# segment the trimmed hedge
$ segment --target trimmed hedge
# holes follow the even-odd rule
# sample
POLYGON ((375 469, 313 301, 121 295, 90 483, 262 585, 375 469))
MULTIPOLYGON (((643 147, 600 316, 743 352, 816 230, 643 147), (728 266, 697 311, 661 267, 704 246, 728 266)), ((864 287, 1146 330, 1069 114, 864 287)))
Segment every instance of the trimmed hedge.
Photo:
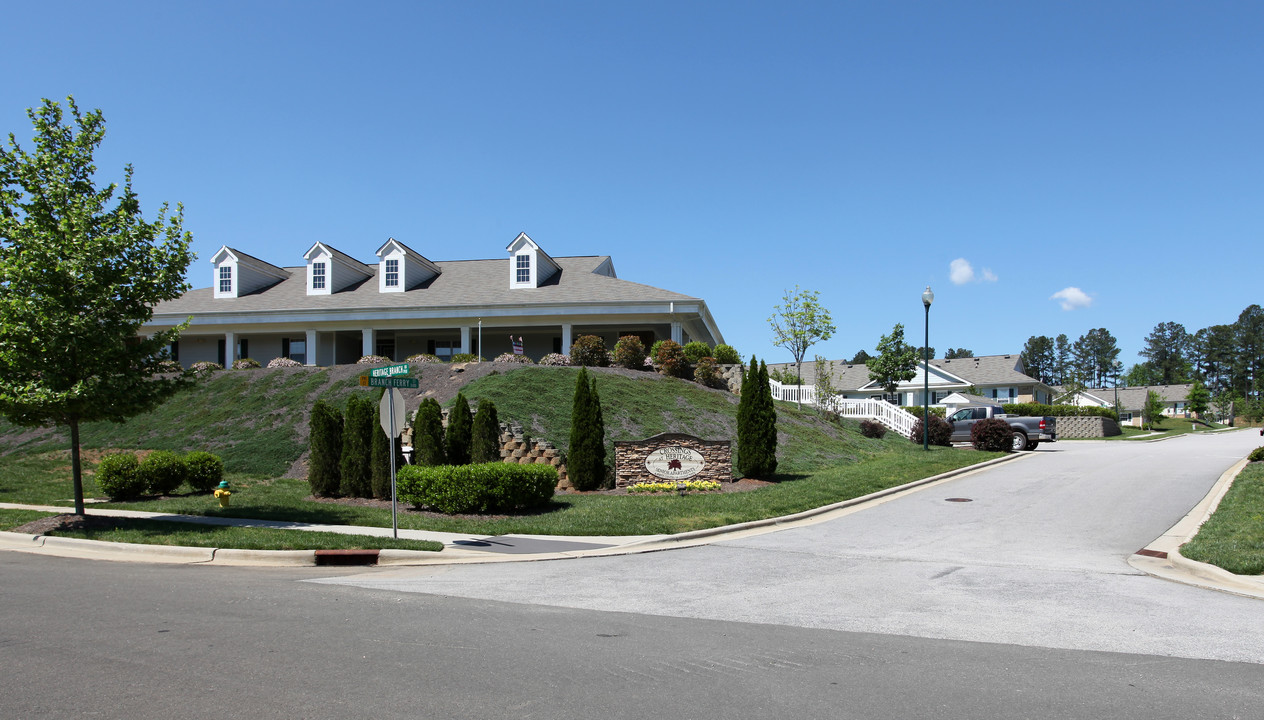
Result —
POLYGON ((536 509, 546 506, 552 498, 558 479, 558 470, 550 465, 537 464, 523 465, 499 462, 471 465, 407 466, 397 471, 397 488, 400 498, 418 508, 426 508, 447 514, 511 512, 536 509))
POLYGON ((224 467, 222 459, 215 455, 204 451, 194 451, 188 453, 184 459, 187 474, 186 479, 191 488, 200 492, 205 492, 213 490, 223 478, 224 467))
POLYGON ((1052 405, 1032 403, 1017 403, 1015 404, 1005 404, 1001 407, 1006 414, 1025 417, 1041 417, 1045 416, 1060 417, 1087 416, 1100 416, 1118 421, 1118 416, 1114 409, 1094 406, 1058 405, 1052 405))
MULTIPOLYGON (((946 408, 941 406, 929 406, 929 414, 935 416, 942 418, 946 418, 946 408)), ((919 418, 923 415, 924 406, 903 406, 901 408, 919 418)))
POLYGON ((140 462, 133 453, 117 453, 104 456, 99 463, 94 476, 96 483, 100 490, 113 500, 129 500, 139 496, 146 490, 146 483, 139 471, 140 462))
POLYGON ((170 495, 183 484, 187 473, 187 469, 183 458, 176 452, 165 450, 158 450, 149 454, 139 465, 139 474, 144 483, 148 493, 158 495, 170 495))
POLYGON ((1252 451, 1248 457, 1249 462, 1255 462, 1264 461, 1264 445, 1252 451))

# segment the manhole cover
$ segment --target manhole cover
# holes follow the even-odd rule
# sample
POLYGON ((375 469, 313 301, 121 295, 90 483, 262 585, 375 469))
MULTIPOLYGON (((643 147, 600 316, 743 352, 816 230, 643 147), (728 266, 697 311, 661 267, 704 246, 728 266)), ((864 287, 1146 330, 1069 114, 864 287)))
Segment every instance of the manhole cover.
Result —
POLYGON ((946 502, 955 502, 959 503, 972 502, 971 498, 956 497, 946 498, 946 502))

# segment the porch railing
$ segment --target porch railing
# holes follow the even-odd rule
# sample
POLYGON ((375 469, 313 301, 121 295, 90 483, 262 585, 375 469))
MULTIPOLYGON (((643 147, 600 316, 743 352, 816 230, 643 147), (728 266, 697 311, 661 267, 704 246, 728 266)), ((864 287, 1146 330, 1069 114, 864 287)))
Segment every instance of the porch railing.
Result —
MULTIPOLYGON (((869 398, 859 399, 835 397, 831 400, 827 409, 843 417, 859 419, 875 419, 889 429, 907 437, 911 433, 918 418, 902 408, 882 400, 869 398)), ((786 385, 770 379, 770 388, 774 399, 786 402, 800 402, 811 405, 818 405, 815 387, 811 385, 786 385)))

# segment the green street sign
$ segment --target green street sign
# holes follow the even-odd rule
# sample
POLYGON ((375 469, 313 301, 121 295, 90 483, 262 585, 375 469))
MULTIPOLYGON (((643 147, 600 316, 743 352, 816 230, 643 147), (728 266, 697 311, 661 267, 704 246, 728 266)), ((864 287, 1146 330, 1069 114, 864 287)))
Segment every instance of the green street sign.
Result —
POLYGON ((419 380, 415 378, 405 377, 370 377, 361 379, 367 379, 367 386, 372 387, 405 388, 415 389, 419 387, 419 380))
POLYGON ((410 365, 406 363, 402 363, 378 368, 370 369, 370 377, 379 378, 408 374, 410 365))

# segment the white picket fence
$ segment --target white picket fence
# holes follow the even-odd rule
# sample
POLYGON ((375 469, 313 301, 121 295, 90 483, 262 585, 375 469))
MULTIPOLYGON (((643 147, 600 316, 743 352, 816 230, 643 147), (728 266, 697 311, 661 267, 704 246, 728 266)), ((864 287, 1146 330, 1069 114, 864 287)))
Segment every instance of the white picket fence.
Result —
MULTIPOLYGON (((853 399, 834 397, 827 408, 843 417, 859 419, 874 419, 893 431, 905 436, 910 435, 918 418, 902 408, 882 400, 868 399, 853 399)), ((817 405, 815 386, 810 385, 785 385, 774 380, 769 380, 773 398, 780 401, 817 405)))

